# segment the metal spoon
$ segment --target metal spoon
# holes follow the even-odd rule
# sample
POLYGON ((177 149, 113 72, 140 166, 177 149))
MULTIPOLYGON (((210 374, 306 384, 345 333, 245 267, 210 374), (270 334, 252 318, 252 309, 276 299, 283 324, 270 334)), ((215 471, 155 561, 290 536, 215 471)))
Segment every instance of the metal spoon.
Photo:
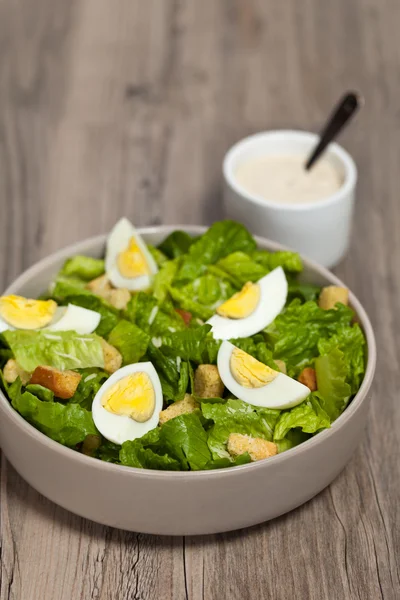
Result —
POLYGON ((352 92, 347 92, 342 98, 330 116, 326 124, 320 134, 320 139, 315 148, 310 155, 305 165, 305 170, 310 170, 313 165, 319 158, 329 144, 349 121, 363 104, 363 98, 358 93, 352 92))

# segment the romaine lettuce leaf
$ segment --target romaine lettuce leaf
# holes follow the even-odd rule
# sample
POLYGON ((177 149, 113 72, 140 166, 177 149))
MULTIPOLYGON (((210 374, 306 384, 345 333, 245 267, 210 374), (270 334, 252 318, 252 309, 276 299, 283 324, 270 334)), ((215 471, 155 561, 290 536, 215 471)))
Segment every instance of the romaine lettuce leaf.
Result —
POLYGON ((345 356, 345 360, 348 366, 348 372, 346 380, 351 386, 352 394, 357 392, 361 384, 365 371, 365 353, 366 343, 364 335, 359 325, 355 324, 351 327, 344 328, 328 339, 321 339, 318 343, 318 348, 321 355, 329 354, 333 349, 337 348, 343 352, 345 356))
POLYGON ((255 282, 268 273, 270 269, 252 259, 249 255, 243 252, 237 251, 227 256, 219 261, 216 266, 230 275, 234 280, 238 288, 241 288, 247 281, 255 282))
POLYGON ((104 260, 81 255, 77 255, 66 260, 59 274, 68 277, 75 277, 87 282, 98 277, 104 273, 105 269, 104 260))
POLYGON ((227 255, 237 251, 247 252, 252 252, 257 247, 254 239, 244 226, 233 221, 226 220, 215 223, 201 236, 190 246, 188 254, 184 258, 181 266, 177 275, 178 281, 191 281, 206 271, 205 267, 210 264, 214 264, 227 255))
POLYGON ((217 403, 201 402, 201 409, 203 416, 207 419, 211 420, 215 423, 208 432, 208 445, 214 459, 219 458, 231 458, 226 448, 229 436, 232 433, 246 434, 255 437, 259 437, 271 441, 273 437, 274 428, 281 411, 270 409, 256 407, 242 401, 230 399, 223 403, 217 403))
POLYGON ((189 295, 180 289, 175 287, 170 287, 169 290, 171 297, 177 305, 180 308, 191 313, 195 317, 197 317, 203 320, 207 320, 214 314, 214 310, 203 305, 198 302, 194 301, 189 295))
POLYGON ((287 302, 290 303, 293 299, 298 298, 304 302, 311 301, 316 301, 319 295, 321 290, 320 286, 318 286, 308 283, 304 283, 300 281, 294 279, 290 280, 289 278, 288 283, 288 297, 287 302))
POLYGON ((159 246, 159 250, 161 250, 168 258, 173 259, 181 256, 187 253, 194 240, 190 235, 183 231, 177 230, 170 234, 159 246))
POLYGON ((303 266, 301 258, 299 254, 291 251, 281 251, 271 252, 264 250, 255 250, 250 256, 258 263, 262 265, 270 271, 280 266, 282 267, 287 274, 298 274, 303 270, 303 266))
POLYGON ((173 332, 186 329, 185 325, 181 317, 175 311, 172 307, 169 307, 167 303, 163 303, 163 305, 159 307, 157 300, 152 296, 143 292, 139 292, 131 298, 124 313, 124 317, 139 327, 143 331, 152 336, 158 336, 163 334, 168 331, 173 332))
POLYGON ((143 446, 140 439, 139 440, 129 441, 125 442, 122 446, 119 455, 121 464, 127 466, 139 468, 143 468, 161 470, 165 470, 180 471, 180 464, 178 461, 167 454, 162 455, 158 454, 151 449, 143 446))
POLYGON ((87 435, 98 435, 98 432, 94 424, 91 413, 77 404, 71 404, 65 405, 58 402, 49 402, 43 401, 28 391, 22 392, 21 382, 19 379, 10 386, 9 392, 12 402, 12 406, 30 423, 43 433, 52 439, 66 446, 72 447, 84 440, 87 435))
POLYGON ((121 317, 120 316, 120 311, 106 302, 105 300, 93 294, 90 293, 85 295, 75 295, 69 296, 65 299, 65 303, 69 303, 98 312, 101 316, 100 322, 96 330, 97 334, 102 337, 107 337, 110 332, 116 325, 121 317))
POLYGON ((318 354, 318 345, 323 338, 328 338, 349 326, 353 316, 353 312, 348 306, 340 305, 334 309, 328 310, 320 309, 314 300, 301 304, 300 299, 295 299, 265 330, 268 342, 272 349, 274 358, 285 360, 289 376, 295 377, 305 366, 312 364, 313 360, 318 354))
POLYGON ((89 368, 87 369, 83 369, 79 371, 82 377, 80 381, 73 397, 68 400, 68 403, 74 403, 78 404, 87 410, 91 410, 92 403, 95 396, 104 382, 106 381, 109 375, 104 371, 94 368, 89 368))
POLYGON ((189 385, 190 371, 190 366, 188 362, 182 361, 180 357, 173 357, 164 355, 162 351, 150 342, 148 347, 147 354, 148 359, 153 363, 158 373, 162 387, 164 398, 168 401, 175 401, 183 399, 189 385))
POLYGON ((184 360, 192 361, 198 364, 212 364, 216 362, 219 347, 221 342, 214 340, 209 333, 211 328, 211 325, 203 325, 194 329, 187 329, 178 332, 165 335, 160 338, 161 344, 161 349, 164 354, 169 356, 180 357, 184 360))
POLYGON ((4 332, 3 335, 10 347, 19 365, 27 372, 32 372, 38 366, 42 365, 51 366, 61 370, 86 368, 91 367, 104 367, 104 358, 100 338, 94 334, 82 335, 72 331, 62 331, 52 332, 45 330, 38 331, 17 330, 4 332))
POLYGON ((78 278, 59 274, 55 280, 51 285, 49 289, 49 296, 59 303, 67 303, 66 299, 71 296, 92 296, 92 292, 86 288, 87 283, 83 280, 78 278))
POLYGON ((250 455, 246 452, 235 457, 227 458, 228 457, 214 459, 205 465, 204 469, 209 470, 224 468, 237 466, 250 463, 251 459, 250 455))
POLYGON ((126 320, 121 320, 110 333, 108 337, 108 342, 113 346, 118 349, 122 356, 124 365, 138 362, 145 355, 150 340, 150 336, 134 324, 126 320))
POLYGON ((167 260, 168 262, 168 257, 161 251, 157 248, 149 244, 148 243, 147 248, 148 250, 154 259, 158 267, 162 266, 167 260))
POLYGON ((29 384, 25 387, 25 391, 30 393, 36 396, 41 400, 47 402, 54 402, 54 393, 49 389, 38 384, 29 384))
POLYGON ((167 261, 161 266, 160 270, 156 274, 153 279, 153 294, 156 299, 160 305, 164 302, 168 295, 168 291, 177 271, 179 264, 177 261, 167 261))
POLYGON ((121 448, 121 446, 113 443, 107 440, 103 439, 101 444, 99 448, 96 453, 96 457, 101 460, 117 464, 120 462, 119 455, 121 448))
POLYGON ((330 419, 327 413, 320 406, 317 399, 310 396, 310 398, 293 408, 288 410, 282 411, 276 424, 274 432, 274 441, 278 441, 283 440, 291 429, 299 428, 306 433, 315 433, 322 429, 330 427, 330 419))
POLYGON ((179 288, 170 288, 171 297, 178 303, 180 307, 203 319, 207 319, 214 314, 216 307, 232 296, 237 290, 226 280, 219 278, 212 274, 208 273, 179 288))
POLYGON ((318 357, 315 361, 315 367, 318 385, 318 391, 316 395, 319 400, 321 406, 328 415, 332 421, 336 419, 346 407, 347 403, 351 396, 352 392, 350 384, 346 382, 349 372, 349 364, 344 353, 338 348, 333 348, 329 353, 318 357))

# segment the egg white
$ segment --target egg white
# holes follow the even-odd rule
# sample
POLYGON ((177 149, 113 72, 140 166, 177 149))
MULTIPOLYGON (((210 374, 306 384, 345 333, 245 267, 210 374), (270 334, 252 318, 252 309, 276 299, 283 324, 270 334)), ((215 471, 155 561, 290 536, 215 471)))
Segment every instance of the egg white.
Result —
POLYGON ((232 352, 236 347, 228 341, 224 341, 219 349, 217 361, 218 370, 221 378, 226 388, 239 399, 245 402, 255 406, 274 409, 286 409, 291 408, 301 403, 310 393, 310 389, 306 386, 282 373, 279 373, 273 381, 262 387, 250 389, 243 386, 238 383, 233 376, 230 367, 230 361, 232 352))
POLYGON ((102 316, 98 312, 71 304, 65 307, 58 307, 56 310, 53 321, 45 328, 54 331, 74 331, 79 334, 90 334, 96 329, 100 322, 102 316))
POLYGON ((119 445, 128 440, 133 440, 141 437, 149 431, 157 426, 159 421, 159 414, 162 409, 163 403, 163 397, 161 385, 157 372, 151 362, 144 362, 125 366, 116 371, 102 386, 94 398, 92 405, 92 414, 94 422, 97 428, 104 437, 110 441, 119 445), (147 421, 139 423, 128 416, 114 414, 105 409, 102 404, 102 399, 105 393, 116 383, 121 379, 136 372, 145 372, 149 377, 153 386, 155 397, 155 408, 153 414, 147 421))
POLYGON ((212 326, 211 332, 215 340, 226 340, 234 338, 247 337, 254 335, 269 325, 283 309, 286 302, 288 290, 288 285, 285 274, 282 267, 278 267, 257 281, 260 288, 260 300, 255 310, 247 317, 239 319, 234 319, 223 317, 217 314, 214 315, 206 322, 212 326))
POLYGON ((105 263, 106 274, 113 285, 118 288, 125 288, 135 291, 144 290, 150 287, 152 275, 156 274, 158 270, 156 262, 150 253, 141 237, 128 219, 122 218, 116 224, 108 236, 107 243, 105 263), (132 278, 127 278, 122 275, 118 268, 117 260, 120 253, 126 250, 132 237, 134 237, 144 256, 151 273, 132 278))

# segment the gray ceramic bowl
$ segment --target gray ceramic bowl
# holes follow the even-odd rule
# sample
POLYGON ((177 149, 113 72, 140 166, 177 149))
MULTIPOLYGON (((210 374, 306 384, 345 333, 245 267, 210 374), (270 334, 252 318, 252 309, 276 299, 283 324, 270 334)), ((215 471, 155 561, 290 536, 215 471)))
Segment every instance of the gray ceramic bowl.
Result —
MULTIPOLYGON (((46 497, 70 511, 103 524, 137 532, 174 535, 215 533, 245 527, 274 518, 295 508, 313 497, 330 483, 344 467, 358 444, 365 424, 369 402, 369 392, 375 368, 376 352, 374 336, 369 319, 359 301, 351 293, 350 300, 366 335, 368 346, 368 361, 366 375, 357 396, 329 430, 323 431, 302 445, 266 460, 229 469, 198 472, 168 472, 136 469, 107 463, 82 455, 51 440, 27 423, 10 405, 7 399, 0 392, 0 445, 8 459, 24 479, 46 497)), ((43 292, 66 258, 76 254, 103 255, 105 236, 99 236, 71 246, 41 261, 21 275, 5 292, 34 297, 43 292)), ((304 280, 318 284, 332 284, 343 285, 336 277, 322 267, 305 260, 304 280)), ((176 227, 164 226, 140 230, 147 242, 157 244, 176 227)), ((277 250, 283 247, 258 237, 257 242, 262 249, 277 250)), ((204 232, 204 227, 185 226, 181 228, 194 235, 204 232)))

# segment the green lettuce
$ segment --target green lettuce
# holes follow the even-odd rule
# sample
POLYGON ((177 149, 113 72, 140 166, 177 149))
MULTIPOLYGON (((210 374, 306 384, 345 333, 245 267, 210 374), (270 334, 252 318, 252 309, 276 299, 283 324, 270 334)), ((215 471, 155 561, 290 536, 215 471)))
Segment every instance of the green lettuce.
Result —
POLYGON ((207 273, 179 289, 180 293, 195 302, 209 308, 213 313, 216 307, 232 296, 236 290, 228 281, 217 277, 213 274, 207 273))
POLYGON ((100 338, 94 334, 81 335, 71 331, 62 331, 52 332, 44 330, 38 331, 17 330, 4 332, 3 335, 11 349, 19 365, 27 372, 32 372, 38 366, 42 365, 51 366, 61 370, 86 368, 91 367, 104 367, 104 358, 100 338))
POLYGON ((270 409, 256 407, 239 400, 230 399, 223 403, 218 402, 214 403, 204 402, 201 403, 201 410, 203 415, 206 419, 214 422, 208 433, 208 445, 214 459, 221 458, 231 458, 226 448, 230 433, 239 433, 261 438, 271 441, 273 437, 274 428, 281 411, 270 409))
POLYGON ((169 235, 159 246, 159 250, 165 254, 168 258, 173 259, 181 256, 187 253, 194 240, 190 235, 183 231, 177 230, 169 235))
POLYGON ((101 460, 108 462, 117 464, 120 462, 119 455, 121 448, 121 446, 113 443, 107 440, 102 440, 102 442, 96 453, 96 457, 101 460))
POLYGON ((83 369, 78 372, 81 374, 81 379, 76 390, 74 395, 68 401, 68 403, 74 403, 78 404, 87 410, 91 410, 92 403, 95 396, 103 384, 107 379, 109 375, 105 371, 94 368, 90 368, 86 369, 83 369))
POLYGON ((312 301, 316 301, 318 298, 321 290, 320 286, 318 286, 308 283, 304 283, 296 280, 292 280, 288 279, 288 303, 290 303, 293 299, 298 298, 303 302, 312 301))
POLYGON ((184 291, 178 288, 170 287, 169 292, 174 302, 182 309, 191 313, 195 317, 199 318, 203 320, 207 320, 214 314, 214 310, 205 306, 194 300, 184 291))
POLYGON ((167 331, 173 332, 185 329, 185 325, 181 317, 177 314, 175 310, 166 303, 160 306, 155 298, 144 292, 140 292, 131 297, 124 314, 125 319, 129 320, 142 330, 152 336, 158 336, 167 331))
POLYGON ((303 266, 301 258, 299 254, 291 251, 281 251, 271 252, 264 250, 255 250, 251 255, 254 261, 264 266, 269 271, 281 266, 287 274, 297 274, 303 271, 303 266))
POLYGON ((29 422, 35 427, 50 438, 66 446, 73 447, 84 440, 87 435, 98 435, 98 432, 94 424, 91 413, 77 404, 70 404, 66 405, 58 402, 54 402, 42 401, 35 395, 27 391, 22 392, 21 380, 17 379, 9 389, 9 394, 12 401, 12 406, 29 422))
POLYGON ((230 275, 235 282, 236 286, 240 289, 247 281, 255 282, 257 281, 269 272, 269 268, 255 261, 246 253, 238 251, 227 256, 219 261, 216 266, 230 275))
POLYGON ((75 277, 87 282, 96 278, 103 274, 105 270, 104 260, 80 255, 76 255, 65 262, 59 274, 68 277, 75 277))
POLYGON ((222 342, 214 340, 210 333, 211 325, 203 325, 193 329, 187 329, 160 337, 161 349, 165 355, 177 357, 181 357, 183 360, 192 361, 198 364, 212 364, 216 362, 219 347, 222 342))
POLYGON ((327 413, 321 407, 317 399, 311 395, 308 399, 290 410, 282 411, 275 426, 274 435, 274 441, 280 441, 284 439, 291 429, 299 428, 305 433, 315 433, 322 429, 330 427, 330 419, 327 413))
POLYGON ((163 391, 164 399, 168 401, 175 401, 183 399, 189 385, 190 373, 190 366, 188 362, 182 361, 180 357, 176 357, 166 356, 160 349, 156 347, 150 341, 147 352, 147 357, 155 367, 159 376, 163 391))
POLYGON ((190 281, 195 279, 205 271, 207 265, 214 264, 227 255, 237 251, 241 251, 246 253, 251 252, 257 247, 254 239, 244 226, 233 221, 225 220, 213 224, 205 233, 192 243, 187 254, 184 258, 181 266, 177 275, 178 281, 190 281))
POLYGON ((150 253, 154 259, 158 267, 162 267, 160 266, 167 261, 168 261, 168 257, 161 251, 157 248, 151 245, 147 245, 147 248, 150 253))
POLYGON ((25 391, 26 391, 36 396, 41 400, 47 402, 54 402, 54 393, 49 389, 38 384, 29 384, 25 387, 25 391))
POLYGON ((352 327, 343 328, 338 333, 327 339, 322 338, 318 343, 318 350, 321 355, 329 354, 333 350, 337 348, 343 352, 345 356, 345 360, 348 367, 348 371, 346 381, 350 384, 352 393, 355 394, 358 390, 361 384, 365 371, 365 357, 366 343, 364 335, 359 325, 355 323, 352 327))
POLYGON ((352 392, 350 384, 346 382, 349 371, 349 364, 344 353, 336 347, 330 353, 320 356, 315 360, 315 367, 318 385, 318 389, 317 396, 323 409, 329 416, 332 421, 336 419, 342 412, 347 404, 352 392))
POLYGON ((49 297, 53 298, 59 303, 66 303, 66 299, 71 296, 92 296, 92 292, 86 288, 86 283, 84 280, 74 277, 62 275, 58 275, 55 281, 51 285, 49 291, 49 297))
POLYGON ((158 272, 153 279, 153 294, 158 303, 161 304, 164 302, 168 295, 168 291, 177 271, 179 265, 177 261, 168 261, 163 264, 158 272))
POLYGON ((118 349, 122 356, 124 365, 138 362, 145 355, 150 340, 150 336, 134 324, 126 320, 121 320, 110 333, 108 337, 108 342, 113 346, 118 349))
POLYGON ((285 360, 289 376, 295 377, 304 367, 313 363, 313 359, 319 354, 318 345, 323 338, 327 339, 349 326, 353 317, 353 312, 348 306, 340 305, 334 309, 328 310, 320 309, 314 300, 301 304, 300 299, 295 299, 265 330, 268 343, 272 350, 274 358, 285 360))

